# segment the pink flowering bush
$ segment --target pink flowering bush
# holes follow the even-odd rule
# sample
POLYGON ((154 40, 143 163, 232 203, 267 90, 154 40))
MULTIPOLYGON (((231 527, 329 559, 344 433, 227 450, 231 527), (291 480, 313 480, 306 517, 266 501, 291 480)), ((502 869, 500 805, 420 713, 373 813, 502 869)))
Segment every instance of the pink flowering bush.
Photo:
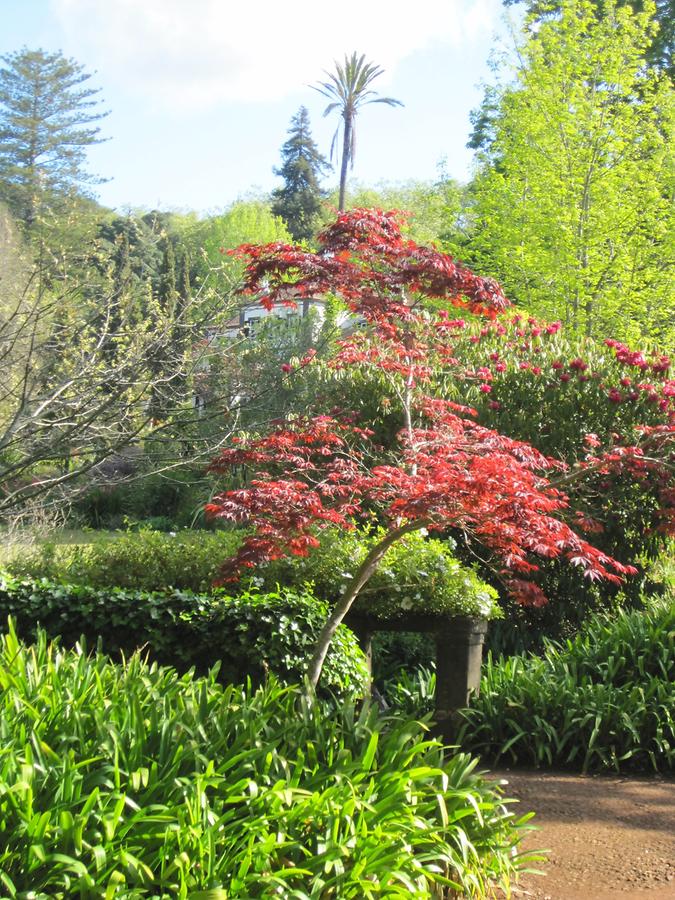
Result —
POLYGON ((586 616, 589 610, 621 599, 635 602, 648 583, 645 564, 660 553, 675 530, 675 383, 671 360, 657 350, 637 351, 611 339, 601 342, 566 338, 561 323, 543 323, 516 315, 485 324, 441 317, 435 326, 445 335, 445 348, 436 370, 437 387, 447 396, 476 408, 479 422, 514 438, 528 442, 547 455, 566 461, 568 468, 558 479, 570 499, 569 519, 605 551, 620 559, 643 560, 641 575, 627 582, 621 595, 608 585, 588 585, 573 572, 564 572, 553 563, 548 566, 542 580, 546 594, 559 600, 545 609, 521 614, 551 633, 563 632, 586 616))

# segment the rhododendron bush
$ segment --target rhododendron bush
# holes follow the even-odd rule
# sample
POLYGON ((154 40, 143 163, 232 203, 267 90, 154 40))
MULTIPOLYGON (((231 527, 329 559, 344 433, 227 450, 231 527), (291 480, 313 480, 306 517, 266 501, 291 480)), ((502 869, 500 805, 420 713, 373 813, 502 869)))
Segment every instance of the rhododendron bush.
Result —
MULTIPOLYGON (((457 314, 483 319, 485 325, 467 341, 471 347, 513 325, 499 325, 510 304, 495 281, 477 276, 444 254, 402 238, 397 214, 357 209, 342 215, 322 233, 318 252, 281 244, 239 247, 239 255, 247 261, 245 292, 270 308, 276 303, 293 304, 305 296, 340 296, 352 313, 355 328, 339 344, 328 365, 333 372, 375 373, 389 387, 387 400, 400 424, 394 440, 382 443, 381 434, 349 409, 312 409, 273 425, 267 432, 232 442, 211 465, 214 471, 225 474, 245 469, 247 482, 216 495, 206 508, 212 517, 253 526, 236 557, 225 566, 224 578, 287 554, 305 555, 318 546, 317 531, 327 527, 351 529, 358 520, 384 526, 383 537, 371 547, 330 616, 309 669, 310 678, 316 685, 329 639, 392 544, 412 531, 451 532, 497 572, 504 586, 520 604, 541 606, 547 599, 537 579, 541 560, 559 559, 580 570, 588 581, 600 580, 617 585, 636 571, 626 560, 617 559, 590 540, 600 523, 569 505, 568 487, 588 478, 610 478, 621 472, 639 480, 644 472, 660 481, 664 511, 669 503, 667 461, 672 452, 672 430, 663 423, 641 430, 629 445, 619 437, 612 447, 588 437, 586 455, 571 464, 478 420, 472 401, 492 398, 501 369, 499 352, 483 367, 459 353, 463 329, 457 314)), ((311 370, 312 354, 299 362, 300 369, 311 370)), ((672 524, 664 512, 663 528, 672 524)))

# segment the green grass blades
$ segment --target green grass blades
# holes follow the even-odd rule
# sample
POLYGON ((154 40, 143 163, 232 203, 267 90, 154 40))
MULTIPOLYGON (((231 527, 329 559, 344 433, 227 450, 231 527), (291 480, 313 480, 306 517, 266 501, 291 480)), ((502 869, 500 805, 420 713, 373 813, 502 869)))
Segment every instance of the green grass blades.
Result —
POLYGON ((548 643, 544 657, 517 656, 498 662, 487 659, 479 697, 464 711, 459 740, 462 747, 495 762, 525 765, 564 767, 587 771, 672 771, 675 766, 675 601, 658 601, 645 611, 622 612, 613 617, 595 617, 582 634, 563 644, 548 643))
POLYGON ((34 646, 23 645, 11 627, 0 643, 0 895, 10 898, 264 898, 428 898, 446 896, 452 888, 472 897, 490 896, 498 883, 505 887, 527 860, 517 855, 517 844, 527 824, 516 820, 499 789, 475 772, 475 761, 465 754, 452 755, 427 737, 424 724, 381 716, 375 708, 344 703, 339 706, 308 700, 301 689, 272 682, 260 689, 218 685, 214 675, 197 678, 133 658, 117 666, 101 655, 88 657, 82 649, 63 650, 40 633, 34 646))

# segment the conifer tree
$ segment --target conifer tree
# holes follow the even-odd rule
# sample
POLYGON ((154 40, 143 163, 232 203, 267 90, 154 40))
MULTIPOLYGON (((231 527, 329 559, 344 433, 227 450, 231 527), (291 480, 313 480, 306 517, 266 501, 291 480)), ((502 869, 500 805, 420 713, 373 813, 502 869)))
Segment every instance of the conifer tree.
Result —
POLYGON ((321 207, 322 192, 319 183, 321 175, 331 167, 320 153, 311 136, 309 117, 307 109, 303 105, 292 119, 288 132, 289 137, 282 147, 281 153, 283 165, 274 172, 284 179, 284 185, 273 192, 274 203, 271 210, 274 214, 283 218, 293 239, 297 241, 308 240, 313 236, 316 219, 321 207))
POLYGON ((98 89, 86 85, 91 76, 81 65, 61 54, 24 48, 0 58, 4 64, 0 71, 0 199, 5 200, 16 217, 30 227, 35 221, 44 204, 50 205, 68 194, 100 181, 85 170, 86 147, 101 141, 99 127, 94 124, 107 114, 98 110, 98 89))

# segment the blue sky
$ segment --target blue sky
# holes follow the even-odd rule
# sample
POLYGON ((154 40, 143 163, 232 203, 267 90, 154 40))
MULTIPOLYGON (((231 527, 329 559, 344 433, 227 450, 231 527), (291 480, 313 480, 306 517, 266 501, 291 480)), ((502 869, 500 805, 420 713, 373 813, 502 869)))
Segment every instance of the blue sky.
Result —
MULTIPOLYGON (((109 206, 209 211, 220 210, 251 191, 268 191, 280 182, 273 174, 291 117, 302 103, 309 109, 314 138, 327 156, 337 119, 321 117, 326 101, 308 86, 318 81, 335 60, 355 50, 386 69, 375 85, 381 94, 403 100, 404 108, 370 105, 358 117, 354 177, 364 184, 434 179, 442 162, 448 175, 464 181, 470 173, 471 153, 465 147, 470 129, 469 114, 481 98, 480 82, 492 78, 486 62, 499 36, 506 32, 500 0, 346 0, 330 5, 319 0, 248 0, 1 0, 0 54, 24 47, 61 51, 85 65, 109 113, 101 129, 110 140, 89 150, 90 170, 113 180, 97 188, 101 201, 109 206)), ((325 179, 328 188, 338 181, 336 175, 325 179)))

